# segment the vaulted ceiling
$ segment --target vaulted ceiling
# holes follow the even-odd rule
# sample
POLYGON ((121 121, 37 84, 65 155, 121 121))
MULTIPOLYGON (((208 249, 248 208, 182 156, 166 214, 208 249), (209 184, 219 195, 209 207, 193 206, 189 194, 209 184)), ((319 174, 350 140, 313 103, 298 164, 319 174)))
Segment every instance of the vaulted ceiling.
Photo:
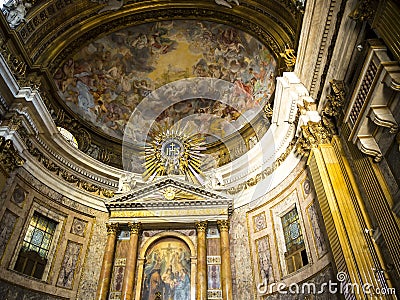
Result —
MULTIPOLYGON (((191 125, 199 128, 205 124, 209 152, 218 151, 223 147, 221 140, 237 130, 247 140, 261 127, 267 127, 268 123, 263 114, 264 105, 273 102, 275 77, 287 69, 281 55, 286 49, 297 49, 303 13, 303 5, 300 1, 222 0, 179 1, 103 0, 29 0, 19 4, 25 15, 21 22, 6 14, 11 12, 3 8, 7 21, 1 23, 8 36, 4 37, 8 45, 21 55, 21 59, 27 62, 27 72, 35 75, 40 82, 40 90, 56 124, 69 130, 77 137, 80 149, 100 160, 114 166, 121 167, 121 144, 125 126, 140 102, 144 108, 139 112, 144 121, 136 127, 149 129, 153 125, 152 121, 174 123, 191 115, 191 125), (194 77, 213 78, 213 88, 221 92, 214 95, 194 92, 178 102, 169 101, 165 90, 158 101, 147 101, 145 107, 142 102, 152 92, 173 82, 194 77), (220 87, 215 87, 215 79, 229 82, 229 101, 223 101, 220 87), (160 114, 154 119, 142 117, 148 112, 161 107, 160 114), (252 110, 256 112, 249 117, 245 113, 252 110)), ((175 93, 183 87, 178 85, 170 89, 175 93)))

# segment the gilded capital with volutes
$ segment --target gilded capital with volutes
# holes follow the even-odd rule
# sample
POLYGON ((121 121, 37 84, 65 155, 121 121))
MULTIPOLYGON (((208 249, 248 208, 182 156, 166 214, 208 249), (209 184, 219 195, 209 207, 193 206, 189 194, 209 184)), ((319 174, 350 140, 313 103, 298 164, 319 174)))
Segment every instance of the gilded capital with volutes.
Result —
POLYGON ((128 226, 129 230, 130 228, 130 233, 133 234, 139 234, 142 228, 142 224, 140 222, 136 223, 137 222, 133 223, 130 223, 129 221, 128 226))
POLYGON ((119 228, 119 224, 117 223, 107 223, 106 226, 107 230, 107 234, 109 235, 112 234, 116 234, 119 228))
POLYGON ((229 220, 218 220, 217 223, 218 227, 220 232, 225 231, 229 231, 229 224, 230 224, 229 220))
POLYGON ((206 221, 199 221, 201 222, 196 222, 196 224, 195 224, 197 232, 205 232, 207 229, 208 222, 206 221))

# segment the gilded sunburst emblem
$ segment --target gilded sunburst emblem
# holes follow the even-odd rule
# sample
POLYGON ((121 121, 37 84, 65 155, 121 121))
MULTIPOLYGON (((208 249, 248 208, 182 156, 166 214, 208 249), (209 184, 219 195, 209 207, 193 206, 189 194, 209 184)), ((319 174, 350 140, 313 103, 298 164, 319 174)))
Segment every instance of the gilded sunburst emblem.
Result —
POLYGON ((148 136, 145 147, 145 161, 144 166, 146 170, 143 175, 145 180, 153 180, 156 176, 175 175, 185 175, 191 181, 195 183, 203 184, 204 180, 204 176, 201 170, 202 156, 201 150, 204 150, 204 137, 198 134, 191 135, 188 131, 177 126, 170 127, 166 124, 162 125, 157 124, 156 128, 151 130, 148 136))

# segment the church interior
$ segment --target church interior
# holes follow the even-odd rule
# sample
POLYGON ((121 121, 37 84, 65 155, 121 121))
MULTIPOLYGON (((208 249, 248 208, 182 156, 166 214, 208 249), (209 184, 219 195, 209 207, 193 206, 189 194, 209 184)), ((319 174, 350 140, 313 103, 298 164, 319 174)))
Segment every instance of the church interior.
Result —
POLYGON ((1 4, 0 29, 0 299, 37 300, 226 300, 397 299, 400 295, 400 5, 397 0, 2 0, 1 4))

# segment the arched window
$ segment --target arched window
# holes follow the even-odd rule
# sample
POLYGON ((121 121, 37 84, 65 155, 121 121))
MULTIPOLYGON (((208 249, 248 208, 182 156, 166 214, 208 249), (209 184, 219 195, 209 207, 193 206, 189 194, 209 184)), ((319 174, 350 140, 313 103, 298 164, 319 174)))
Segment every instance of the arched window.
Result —
POLYGON ((60 127, 57 127, 62 136, 73 146, 76 148, 78 148, 78 143, 76 139, 73 134, 64 128, 60 127))

